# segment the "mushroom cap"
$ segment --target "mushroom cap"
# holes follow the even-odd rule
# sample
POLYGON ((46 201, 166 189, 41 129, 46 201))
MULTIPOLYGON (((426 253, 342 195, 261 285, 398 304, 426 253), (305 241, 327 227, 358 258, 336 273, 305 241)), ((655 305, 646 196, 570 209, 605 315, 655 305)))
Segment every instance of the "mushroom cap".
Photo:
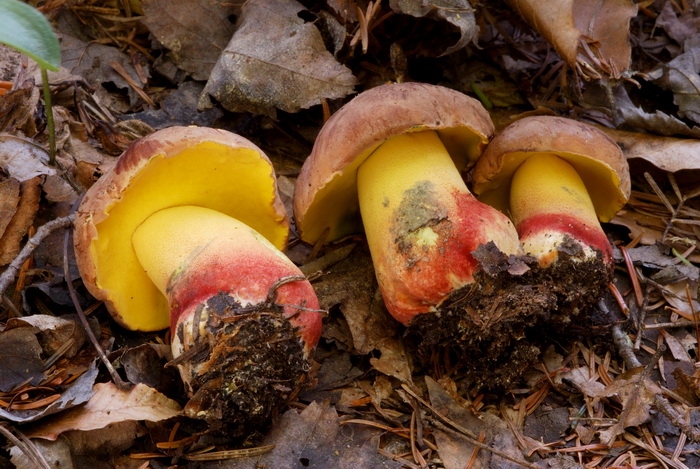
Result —
POLYGON ((395 135, 424 130, 436 130, 459 170, 467 169, 479 156, 493 134, 494 128, 488 113, 478 101, 457 91, 439 86, 421 83, 403 83, 382 85, 361 93, 335 113, 324 125, 317 137, 312 152, 305 162, 296 184, 294 202, 295 219, 302 239, 312 244, 323 237, 327 242, 362 231, 356 180, 357 169, 382 142, 395 135))
POLYGON ((593 126, 567 118, 548 116, 533 116, 518 120, 496 135, 484 151, 473 172, 473 189, 480 199, 505 213, 509 212, 510 187, 513 174, 523 161, 533 154, 540 153, 554 154, 565 160, 574 167, 586 186, 600 221, 607 222, 625 205, 630 195, 630 180, 628 163, 618 145, 609 137, 593 126))
POLYGON ((285 246, 289 231, 289 219, 279 195, 273 168, 267 156, 256 146, 245 138, 223 130, 198 127, 170 127, 156 132, 132 143, 122 155, 112 170, 101 177, 87 192, 76 213, 74 241, 78 266, 86 288, 96 299, 104 301, 115 320, 125 327, 134 330, 151 331, 167 328, 170 322, 167 300, 149 278, 137 258, 132 245, 132 232, 151 214, 168 207, 191 205, 213 209, 235 218, 251 227, 280 249, 285 246))

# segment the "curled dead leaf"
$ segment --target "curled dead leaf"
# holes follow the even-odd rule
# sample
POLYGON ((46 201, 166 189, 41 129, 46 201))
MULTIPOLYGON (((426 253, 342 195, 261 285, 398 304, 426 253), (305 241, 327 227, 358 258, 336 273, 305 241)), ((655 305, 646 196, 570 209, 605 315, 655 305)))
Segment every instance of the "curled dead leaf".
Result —
POLYGON ((295 112, 320 103, 322 99, 337 99, 352 93, 356 81, 349 69, 337 62, 331 53, 327 51, 320 33, 314 24, 305 22, 299 15, 304 10, 303 6, 294 0, 253 0, 245 3, 234 34, 213 70, 204 91, 199 108, 209 107, 206 96, 211 94, 225 108, 234 112, 246 111, 275 117, 277 108, 287 112, 295 112))
POLYGON ((506 0, 508 4, 547 40, 570 66, 581 71, 584 76, 591 78, 620 78, 623 71, 629 68, 631 61, 631 49, 628 38, 629 34, 629 21, 636 15, 637 5, 626 0, 559 0, 555 2, 543 2, 536 0, 506 0))

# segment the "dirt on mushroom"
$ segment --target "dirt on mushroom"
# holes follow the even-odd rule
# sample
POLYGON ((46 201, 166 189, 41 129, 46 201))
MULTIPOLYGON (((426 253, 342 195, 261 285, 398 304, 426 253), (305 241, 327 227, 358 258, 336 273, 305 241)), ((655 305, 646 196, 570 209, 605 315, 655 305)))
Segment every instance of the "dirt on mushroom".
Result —
POLYGON ((454 292, 441 304, 437 313, 416 316, 406 331, 407 339, 414 344, 423 360, 429 361, 434 348, 450 351, 460 357, 458 369, 475 390, 502 391, 511 389, 521 383, 524 370, 541 359, 541 354, 551 342, 551 336, 589 337, 608 328, 612 319, 597 311, 596 304, 603 295, 612 274, 593 262, 579 262, 571 258, 573 251, 566 248, 572 243, 565 243, 554 266, 549 269, 539 269, 537 260, 530 256, 506 256, 492 243, 480 246, 473 253, 481 268, 475 276, 475 282, 454 292), (580 288, 573 289, 561 288, 580 281, 580 288))
MULTIPOLYGON (((198 417, 207 423, 209 432, 232 438, 250 436, 251 430, 262 431, 270 422, 273 416, 283 409, 298 393, 305 383, 311 364, 304 354, 304 345, 295 329, 283 314, 283 307, 273 302, 264 303, 251 307, 244 307, 232 296, 222 292, 208 300, 206 306, 209 312, 204 326, 209 340, 201 341, 170 364, 176 365, 187 359, 198 373, 190 383, 195 392, 185 408, 187 414, 198 417)), ((180 324, 177 333, 184 340, 184 325, 180 324)), ((200 327, 195 320, 193 331, 200 327)))

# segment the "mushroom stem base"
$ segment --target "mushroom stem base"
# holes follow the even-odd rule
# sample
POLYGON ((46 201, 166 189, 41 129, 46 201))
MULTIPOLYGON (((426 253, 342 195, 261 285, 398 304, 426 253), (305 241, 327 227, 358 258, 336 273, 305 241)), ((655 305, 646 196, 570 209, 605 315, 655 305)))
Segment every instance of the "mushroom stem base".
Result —
POLYGON ((250 435, 251 429, 262 430, 269 424, 273 416, 294 399, 305 383, 311 365, 304 352, 304 345, 297 330, 283 314, 281 306, 273 304, 242 307, 233 297, 221 293, 209 299, 192 321, 182 321, 175 332, 181 337, 188 333, 182 329, 188 327, 197 330, 195 344, 175 360, 192 397, 185 407, 186 416, 207 421, 209 432, 235 438, 250 435))
POLYGON ((562 334, 577 337, 589 337, 610 321, 607 317, 599 317, 594 305, 604 294, 611 275, 601 262, 576 262, 562 252, 559 259, 548 269, 539 269, 537 260, 529 256, 507 256, 490 244, 480 246, 474 253, 481 266, 473 284, 455 291, 440 305, 439 312, 417 315, 407 329, 407 338, 417 344, 416 350, 448 349, 458 353, 459 372, 464 374, 475 389, 501 390, 513 388, 520 383, 523 371, 539 357, 540 352, 552 343, 552 335, 560 339, 562 334), (576 279, 581 285, 575 289, 568 288, 576 279))

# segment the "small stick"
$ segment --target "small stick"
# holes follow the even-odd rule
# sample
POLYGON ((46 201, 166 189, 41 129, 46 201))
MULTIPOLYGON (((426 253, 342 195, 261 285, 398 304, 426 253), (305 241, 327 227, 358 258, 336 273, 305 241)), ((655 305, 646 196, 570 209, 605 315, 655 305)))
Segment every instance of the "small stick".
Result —
POLYGON ((65 279, 71 299, 77 312, 82 325, 88 337, 93 345, 99 356, 111 375, 112 379, 119 389, 126 390, 130 389, 130 385, 122 380, 118 373, 110 362, 94 334, 89 324, 86 316, 80 304, 71 280, 68 262, 68 254, 70 235, 70 230, 66 230, 64 238, 63 254, 64 274, 65 279))
MULTIPOLYGON (((669 401, 662 394, 657 394, 654 399, 654 407, 666 416, 672 424, 678 428, 693 442, 700 442, 700 430, 687 423, 669 401)), ((641 362, 637 358, 632 348, 632 343, 626 333, 625 334, 617 323, 612 328, 613 339, 618 349, 618 351, 629 368, 634 368, 642 366, 641 362)))
POLYGON ((21 440, 15 436, 11 429, 6 426, 7 424, 0 423, 0 433, 10 442, 23 452, 28 459, 31 460, 35 467, 45 469, 50 469, 51 467, 37 448, 35 444, 22 433, 16 429, 14 429, 20 436, 21 440))
POLYGON ((17 256, 8 266, 6 270, 0 276, 0 294, 3 294, 9 285, 13 280, 26 260, 31 256, 41 242, 49 235, 56 230, 68 227, 73 223, 74 217, 74 213, 67 216, 57 218, 41 226, 37 231, 35 235, 31 237, 17 256))

